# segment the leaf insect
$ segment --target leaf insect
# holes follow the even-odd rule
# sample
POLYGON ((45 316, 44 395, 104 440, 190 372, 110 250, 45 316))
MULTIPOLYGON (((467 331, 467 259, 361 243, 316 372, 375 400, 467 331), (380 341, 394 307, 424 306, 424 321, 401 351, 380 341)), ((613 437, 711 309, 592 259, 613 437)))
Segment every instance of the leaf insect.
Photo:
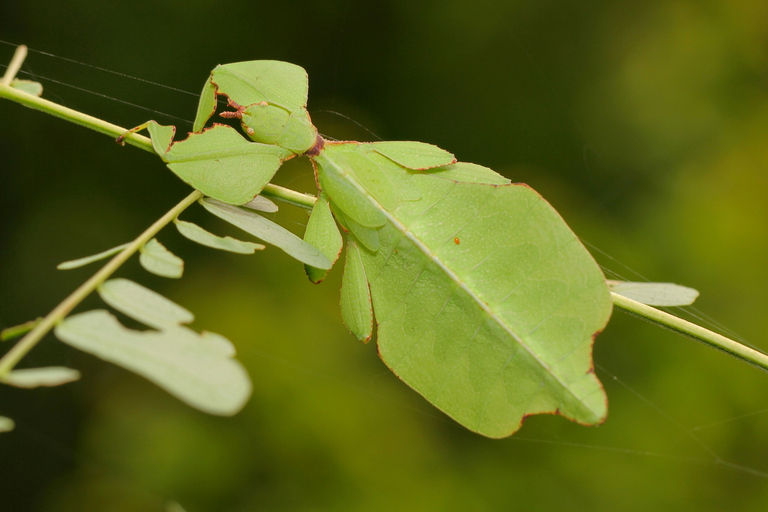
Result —
MULTIPOLYGON (((332 142, 321 138, 307 111, 308 78, 303 68, 279 61, 250 61, 217 66, 204 84, 192 133, 184 140, 174 142, 175 128, 151 121, 133 130, 148 128, 155 151, 177 176, 212 199, 235 207, 251 201, 268 183, 285 160, 303 155, 311 159, 319 192, 303 239, 334 263, 346 247, 341 299, 342 320, 358 340, 367 341, 376 333, 379 356, 398 377, 463 426, 494 439, 515 433, 527 416, 549 412, 589 426, 603 421, 607 410, 606 395, 592 368, 592 344, 611 316, 612 304, 606 280, 592 257, 554 209, 529 186, 514 183, 484 166, 460 162, 449 152, 424 142, 332 142), (216 111, 218 96, 226 97, 229 109, 219 115, 239 120, 248 139, 231 126, 208 122, 216 111), (456 231, 472 241, 472 251, 451 251, 449 246, 461 244, 456 231)), ((322 282, 329 269, 305 265, 310 281, 322 282)))

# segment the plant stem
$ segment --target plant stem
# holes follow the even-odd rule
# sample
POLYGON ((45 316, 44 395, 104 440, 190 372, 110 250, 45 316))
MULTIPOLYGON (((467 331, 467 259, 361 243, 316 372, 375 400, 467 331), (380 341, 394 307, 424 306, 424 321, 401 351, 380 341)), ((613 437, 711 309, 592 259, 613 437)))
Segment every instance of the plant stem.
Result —
POLYGON ((763 370, 768 372, 768 355, 762 353, 714 332, 665 312, 615 293, 611 292, 612 299, 615 306, 624 312, 681 335, 695 340, 732 356, 738 359, 763 370))
POLYGON ((15 77, 27 55, 28 51, 27 47, 24 44, 17 47, 13 57, 3 77, 0 81, 0 84, 9 86, 15 77))
POLYGON ((94 275, 79 287, 44 318, 25 336, 0 359, 0 378, 7 374, 55 325, 61 321, 84 299, 101 284, 136 252, 148 242, 158 232, 177 217, 185 209, 202 197, 202 193, 195 190, 155 222, 124 249, 116 255, 94 275))

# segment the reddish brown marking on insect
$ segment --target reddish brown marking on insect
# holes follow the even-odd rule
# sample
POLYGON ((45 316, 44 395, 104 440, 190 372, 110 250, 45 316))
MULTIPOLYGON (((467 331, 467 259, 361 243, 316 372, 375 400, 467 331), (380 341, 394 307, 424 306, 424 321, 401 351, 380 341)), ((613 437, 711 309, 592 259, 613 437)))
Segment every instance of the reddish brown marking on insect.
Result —
POLYGON ((310 156, 315 156, 319 154, 323 149, 325 144, 325 140, 318 134, 316 138, 315 144, 304 153, 305 155, 310 156))
POLYGON ((228 98, 228 105, 233 108, 238 109, 235 111, 226 111, 219 113, 220 117, 227 118, 233 118, 242 119, 243 113, 245 111, 246 107, 240 105, 232 100, 228 98))
POLYGON ((457 245, 461 244, 460 243, 460 239, 457 237, 455 238, 454 239, 454 243, 457 245))

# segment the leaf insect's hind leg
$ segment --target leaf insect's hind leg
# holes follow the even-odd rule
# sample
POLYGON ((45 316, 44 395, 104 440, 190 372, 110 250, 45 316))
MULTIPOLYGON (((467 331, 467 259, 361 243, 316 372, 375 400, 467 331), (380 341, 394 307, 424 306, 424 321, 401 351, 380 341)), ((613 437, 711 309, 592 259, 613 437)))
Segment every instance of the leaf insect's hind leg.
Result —
POLYGON ((136 133, 147 128, 150 124, 156 121, 150 120, 135 127, 127 131, 118 137, 117 137, 116 141, 119 145, 124 146, 125 144, 125 137, 132 133, 136 133))

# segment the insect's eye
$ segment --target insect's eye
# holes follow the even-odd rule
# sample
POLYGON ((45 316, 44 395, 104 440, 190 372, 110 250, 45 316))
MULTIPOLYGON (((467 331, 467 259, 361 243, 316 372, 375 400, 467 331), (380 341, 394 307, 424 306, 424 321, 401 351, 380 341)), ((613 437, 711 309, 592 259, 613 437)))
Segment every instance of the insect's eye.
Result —
POLYGON ((246 130, 245 130, 248 135, 253 135, 255 132, 256 131, 252 128, 251 127, 247 127, 246 130))

